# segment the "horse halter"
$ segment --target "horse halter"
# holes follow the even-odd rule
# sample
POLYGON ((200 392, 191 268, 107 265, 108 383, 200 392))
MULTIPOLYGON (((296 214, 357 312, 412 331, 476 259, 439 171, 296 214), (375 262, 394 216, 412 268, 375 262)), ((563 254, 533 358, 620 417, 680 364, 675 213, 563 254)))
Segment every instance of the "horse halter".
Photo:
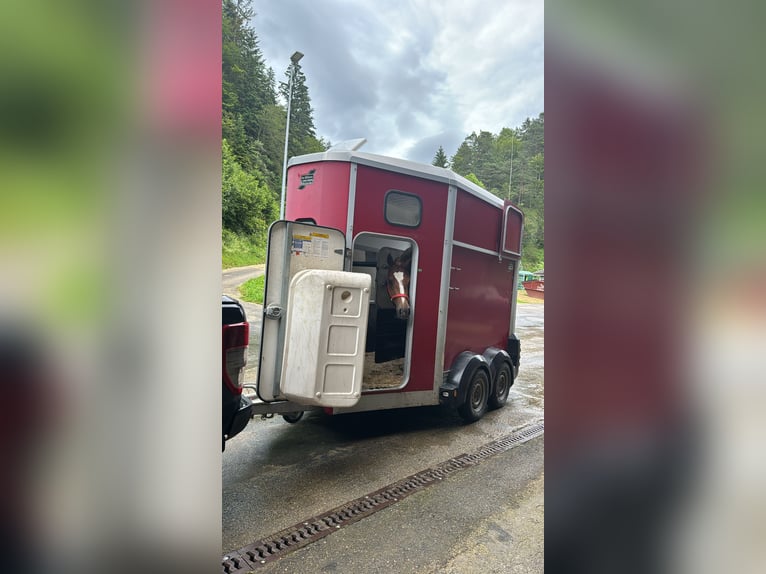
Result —
POLYGON ((386 290, 388 295, 391 302, 398 298, 404 298, 409 304, 409 297, 407 294, 403 293, 391 294, 388 283, 387 281, 386 286, 386 290))

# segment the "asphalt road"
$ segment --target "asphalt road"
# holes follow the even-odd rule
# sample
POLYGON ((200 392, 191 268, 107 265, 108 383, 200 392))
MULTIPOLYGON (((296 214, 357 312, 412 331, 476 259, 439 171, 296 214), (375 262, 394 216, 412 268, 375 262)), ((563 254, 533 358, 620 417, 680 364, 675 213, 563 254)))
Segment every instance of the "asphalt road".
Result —
MULTIPOLYGON (((479 422, 466 426, 455 413, 437 406, 335 416, 317 412, 307 413, 301 422, 291 426, 278 416, 271 419, 254 419, 242 433, 227 443, 223 458, 223 513, 222 552, 231 551, 465 452, 470 452, 544 416, 543 304, 518 304, 516 331, 522 341, 522 366, 505 408, 487 413, 479 422)), ((410 572, 429 573, 543 572, 543 436, 480 463, 402 501, 260 569, 264 572, 410 572)))
POLYGON ((222 293, 228 295, 238 299, 240 298, 238 287, 248 279, 262 275, 264 272, 265 264, 227 269, 222 271, 222 293))

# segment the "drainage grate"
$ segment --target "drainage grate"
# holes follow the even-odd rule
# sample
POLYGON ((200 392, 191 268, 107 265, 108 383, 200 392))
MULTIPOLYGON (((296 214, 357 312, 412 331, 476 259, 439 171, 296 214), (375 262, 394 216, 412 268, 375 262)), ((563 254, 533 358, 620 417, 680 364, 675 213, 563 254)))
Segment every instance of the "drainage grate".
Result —
POLYGON ((316 541, 343 527, 358 521, 394 503, 447 477, 453 473, 474 465, 489 457, 511 449, 515 446, 541 435, 544 431, 544 423, 540 422, 524 427, 502 438, 482 446, 475 452, 460 455, 431 468, 412 475, 365 496, 349 502, 325 513, 293 526, 225 555, 222 560, 222 573, 227 574, 236 574, 248 572, 265 564, 274 561, 291 552, 316 541))

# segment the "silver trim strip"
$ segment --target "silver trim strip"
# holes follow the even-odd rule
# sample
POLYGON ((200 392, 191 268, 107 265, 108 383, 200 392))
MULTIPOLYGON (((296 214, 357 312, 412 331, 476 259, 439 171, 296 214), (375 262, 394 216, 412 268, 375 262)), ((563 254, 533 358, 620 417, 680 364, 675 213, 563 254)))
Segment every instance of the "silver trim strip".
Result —
POLYGON ((452 250, 454 231, 457 190, 456 186, 449 186, 448 192, 443 251, 441 281, 439 299, 437 330, 436 343, 437 341, 434 371, 434 389, 437 393, 443 381, 445 350, 451 274, 452 250))
POLYGON ((481 199, 487 203, 502 208, 504 204, 502 200, 470 181, 448 169, 380 155, 356 151, 334 151, 333 150, 294 157, 289 160, 288 166, 324 161, 342 161, 356 163, 403 174, 453 185, 481 199))
POLYGON ((455 240, 453 240, 452 243, 453 245, 457 246, 478 252, 490 255, 496 256, 496 257, 500 255, 499 252, 490 250, 469 244, 465 243, 455 240))
POLYGON ((409 407, 433 405, 439 404, 438 389, 430 391, 420 391, 377 394, 363 394, 359 401, 355 406, 347 408, 337 408, 333 409, 333 414, 368 411, 373 410, 380 410, 409 407))
POLYGON ((521 263, 521 259, 516 260, 512 260, 509 265, 512 265, 513 269, 512 289, 510 302, 511 308, 509 330, 509 337, 515 334, 515 330, 517 306, 518 281, 519 277, 519 270, 521 263))
POLYGON ((348 197, 348 201, 347 218, 345 234, 346 240, 346 249, 352 249, 353 243, 353 234, 354 222, 355 204, 357 172, 357 164, 351 162, 350 167, 350 173, 348 197))

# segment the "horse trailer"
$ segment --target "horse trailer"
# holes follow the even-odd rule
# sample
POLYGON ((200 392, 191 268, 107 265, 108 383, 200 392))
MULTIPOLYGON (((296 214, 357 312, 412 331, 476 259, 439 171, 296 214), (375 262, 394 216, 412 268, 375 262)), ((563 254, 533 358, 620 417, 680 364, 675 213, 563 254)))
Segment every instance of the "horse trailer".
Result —
POLYGON ((478 420, 488 408, 502 407, 519 370, 520 344, 514 332, 517 287, 523 219, 521 210, 447 169, 355 151, 333 150, 291 158, 287 174, 285 219, 273 223, 269 235, 257 395, 252 414, 291 413, 323 407, 330 414, 441 404, 454 405, 467 421, 478 420))

